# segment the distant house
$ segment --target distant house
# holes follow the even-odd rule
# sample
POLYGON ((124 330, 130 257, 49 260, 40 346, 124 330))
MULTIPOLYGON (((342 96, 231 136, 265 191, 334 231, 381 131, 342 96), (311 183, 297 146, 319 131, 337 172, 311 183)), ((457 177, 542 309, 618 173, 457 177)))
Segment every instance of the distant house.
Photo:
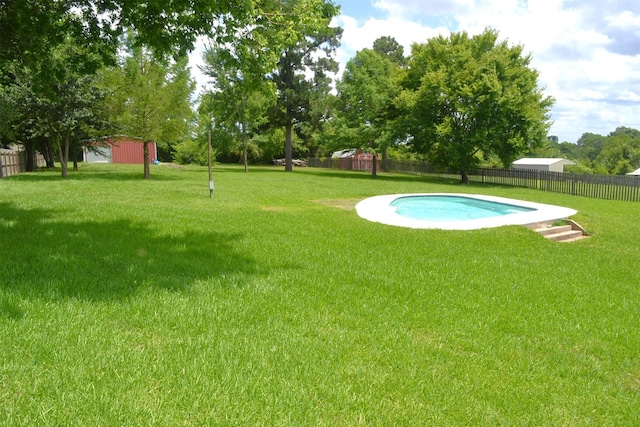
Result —
POLYGON ((513 162, 512 169, 527 170, 545 171, 554 172, 564 172, 564 167, 567 165, 575 165, 575 162, 561 158, 523 158, 513 162))
MULTIPOLYGON (((122 137, 111 137, 95 142, 89 147, 84 147, 84 161, 90 163, 109 163, 132 164, 144 164, 144 158, 143 143, 139 140, 124 136, 122 137)), ((148 143, 149 149, 149 161, 152 162, 157 158, 157 148, 156 143, 148 143)))

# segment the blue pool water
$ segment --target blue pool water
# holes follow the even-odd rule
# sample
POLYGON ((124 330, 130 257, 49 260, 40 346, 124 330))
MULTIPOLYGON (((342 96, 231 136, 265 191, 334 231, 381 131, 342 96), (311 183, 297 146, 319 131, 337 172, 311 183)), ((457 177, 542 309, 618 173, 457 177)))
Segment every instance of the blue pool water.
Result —
POLYGON ((525 212, 531 212, 537 209, 508 204, 460 196, 426 195, 420 195, 418 196, 412 196, 400 197, 394 200, 391 204, 396 210, 396 214, 409 218, 428 221, 459 221, 473 219, 479 219, 525 212))

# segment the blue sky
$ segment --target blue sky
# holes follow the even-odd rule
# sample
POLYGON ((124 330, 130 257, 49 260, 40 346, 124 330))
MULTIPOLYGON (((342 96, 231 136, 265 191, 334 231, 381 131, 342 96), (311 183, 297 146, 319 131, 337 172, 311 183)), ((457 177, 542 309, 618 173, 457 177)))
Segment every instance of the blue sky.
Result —
MULTIPOLYGON (((393 36, 404 48, 407 56, 412 43, 423 43, 432 37, 465 30, 471 35, 480 33, 488 27, 498 30, 500 38, 510 43, 523 45, 525 53, 532 54, 532 67, 539 71, 539 84, 545 95, 553 97, 556 101, 551 113, 552 126, 549 134, 558 136, 560 141, 576 142, 582 134, 588 132, 606 135, 622 125, 640 130, 640 0, 335 0, 341 7, 341 15, 335 18, 332 24, 343 28, 342 44, 336 55, 343 68, 358 50, 372 47, 374 40, 383 36, 393 36)), ((198 73, 196 64, 201 52, 193 52, 192 56, 192 69, 200 86, 206 81, 198 73)))
POLYGON ((512 44, 523 44, 526 53, 532 54, 532 66, 539 71, 539 83, 545 95, 554 97, 556 101, 551 116, 553 123, 550 134, 558 136, 561 141, 576 142, 584 132, 606 135, 622 125, 640 130, 640 1, 635 0, 372 0, 336 0, 341 6, 341 14, 333 23, 344 28, 341 47, 338 53, 339 60, 344 64, 359 50, 371 47, 375 39, 382 36, 392 36, 405 47, 405 54, 409 54, 411 43, 424 43, 431 37, 463 30, 475 35, 490 26, 498 31, 501 39, 506 39, 512 44))

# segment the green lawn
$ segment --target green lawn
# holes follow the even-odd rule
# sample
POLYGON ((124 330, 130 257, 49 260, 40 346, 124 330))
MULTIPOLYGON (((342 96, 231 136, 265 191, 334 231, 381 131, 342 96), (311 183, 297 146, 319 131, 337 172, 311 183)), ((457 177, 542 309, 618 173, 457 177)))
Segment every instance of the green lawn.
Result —
POLYGON ((237 166, 215 166, 215 196, 209 199, 207 168, 153 166, 151 180, 141 180, 142 166, 84 165, 63 182, 55 171, 26 174, 0 180, 0 425, 281 425, 285 426, 424 425, 640 425, 640 204, 590 199, 523 189, 451 182, 382 174, 376 181, 364 174, 312 169, 251 168, 247 175, 237 166), (556 243, 518 226, 472 231, 410 230, 360 220, 352 206, 367 196, 406 192, 472 192, 568 206, 579 211, 575 218, 593 237, 573 243, 556 243))

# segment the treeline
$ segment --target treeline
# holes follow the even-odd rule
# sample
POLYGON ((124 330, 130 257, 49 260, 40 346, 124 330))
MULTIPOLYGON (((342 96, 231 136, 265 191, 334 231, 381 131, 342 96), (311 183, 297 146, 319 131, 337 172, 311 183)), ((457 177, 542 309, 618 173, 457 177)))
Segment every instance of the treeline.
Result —
MULTIPOLYGON (((500 40, 497 31, 489 29, 480 34, 455 33, 414 44, 408 56, 394 38, 384 36, 354 55, 336 81, 332 80, 339 67, 334 57, 343 29, 330 26, 340 7, 330 0, 240 0, 231 7, 215 0, 184 2, 148 2, 77 0, 60 0, 54 8, 40 8, 33 2, 0 2, 0 137, 3 145, 19 141, 29 151, 39 149, 53 166, 54 158, 61 163, 63 177, 82 145, 92 148, 109 135, 129 135, 145 145, 152 141, 160 147, 160 160, 205 163, 209 133, 218 162, 266 163, 283 156, 287 172, 293 169, 293 158, 322 157, 344 148, 365 149, 374 155, 374 165, 388 158, 414 158, 459 171, 463 182, 472 168, 489 163, 506 166, 525 154, 550 152, 557 147, 545 142, 550 125, 549 114, 554 100, 541 94, 537 73, 523 47, 500 40), (202 71, 211 83, 194 104, 195 85, 185 58, 199 36, 206 38, 202 71)), ((614 163, 613 139, 621 138, 617 146, 631 148, 622 138, 636 139, 635 135, 610 135, 600 148, 596 138, 584 136, 585 157, 579 166, 593 170, 607 158, 606 170, 620 172, 626 163, 634 165, 633 155, 628 150, 614 163)), ((149 177, 149 161, 146 148, 144 176, 149 177)))
MULTIPOLYGON (((266 74, 251 60, 258 54, 253 49, 256 44, 245 38, 232 45, 212 46, 205 56, 206 64, 203 71, 212 78, 213 89, 203 95, 199 110, 201 129, 209 127, 213 133, 218 156, 227 160, 234 155, 246 161, 265 162, 283 154, 288 163, 292 157, 323 157, 341 149, 357 148, 369 151, 374 157, 372 175, 376 176, 377 158, 414 158, 427 160, 436 165, 459 171, 463 183, 467 183, 467 172, 491 158, 506 166, 530 149, 540 147, 545 140, 549 127, 549 112, 554 100, 543 96, 538 86, 538 74, 530 65, 531 57, 523 54, 523 47, 500 40, 496 31, 490 29, 472 37, 464 32, 434 38, 413 45, 410 56, 404 56, 403 47, 390 37, 383 37, 375 41, 372 47, 357 52, 337 81, 333 92, 328 74, 337 66, 330 56, 338 41, 340 30, 335 29, 321 33, 308 33, 300 44, 288 48, 278 59, 276 69, 266 74), (313 56, 314 48, 322 51, 328 56, 313 56)), ((204 160, 203 143, 178 146, 176 160, 183 161, 204 160)))
POLYGON ((623 175, 634 171, 640 168, 640 130, 619 126, 616 130, 605 136, 591 133, 585 133, 578 139, 577 143, 566 142, 546 141, 543 146, 530 152, 531 157, 560 157, 575 161, 576 165, 566 167, 565 171, 584 174, 604 174, 623 175))

